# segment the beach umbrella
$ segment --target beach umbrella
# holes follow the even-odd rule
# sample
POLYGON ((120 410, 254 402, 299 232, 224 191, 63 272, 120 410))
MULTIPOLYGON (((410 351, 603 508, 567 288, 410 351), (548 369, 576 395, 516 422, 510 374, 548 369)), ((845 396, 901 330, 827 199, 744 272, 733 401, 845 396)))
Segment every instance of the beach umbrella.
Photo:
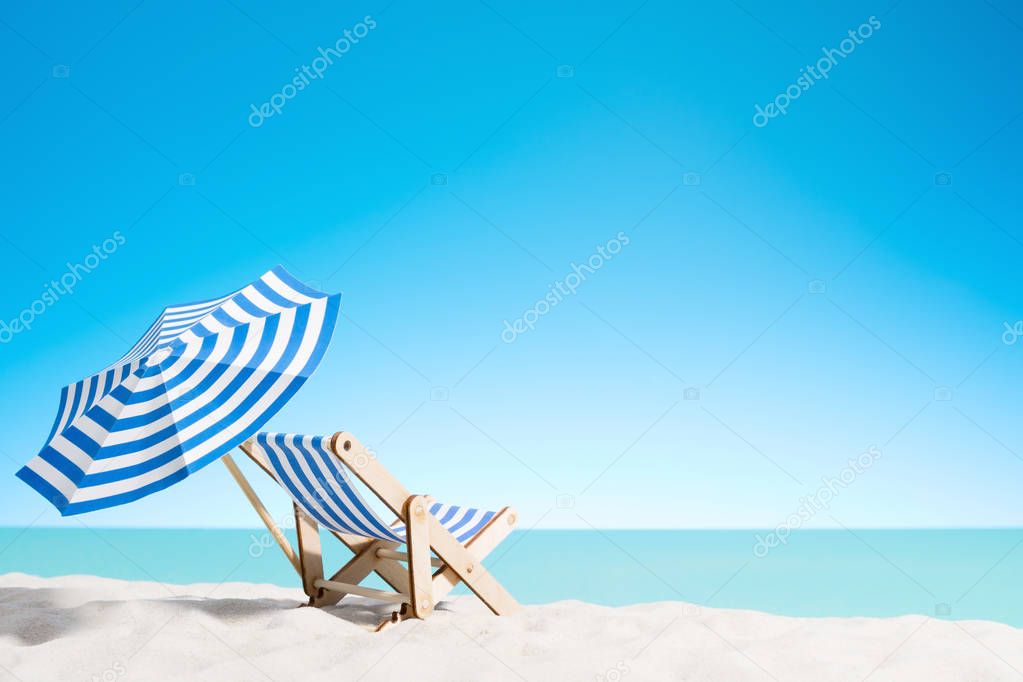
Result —
POLYGON ((180 481, 226 453, 258 431, 289 400, 317 367, 335 328, 341 296, 324 294, 300 282, 279 266, 236 292, 213 299, 166 308, 126 355, 98 373, 62 389, 55 422, 42 450, 16 475, 48 499, 66 516, 128 503, 180 481))

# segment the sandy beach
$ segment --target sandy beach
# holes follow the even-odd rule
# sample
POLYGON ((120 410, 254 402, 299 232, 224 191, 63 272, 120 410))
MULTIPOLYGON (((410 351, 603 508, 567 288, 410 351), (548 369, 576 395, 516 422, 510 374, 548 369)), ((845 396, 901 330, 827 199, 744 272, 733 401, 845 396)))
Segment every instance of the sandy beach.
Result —
POLYGON ((277 586, 236 583, 179 586, 75 576, 47 579, 13 573, 0 577, 0 679, 33 682, 47 680, 391 680, 409 678, 426 681, 531 680, 935 680, 1017 680, 1023 675, 1023 630, 985 621, 948 621, 918 616, 891 618, 790 618, 750 611, 715 609, 673 602, 611 608, 570 601, 527 607, 514 617, 496 618, 468 597, 447 601, 429 621, 408 621, 379 634, 370 631, 390 609, 355 597, 332 609, 299 608, 301 593, 277 586))

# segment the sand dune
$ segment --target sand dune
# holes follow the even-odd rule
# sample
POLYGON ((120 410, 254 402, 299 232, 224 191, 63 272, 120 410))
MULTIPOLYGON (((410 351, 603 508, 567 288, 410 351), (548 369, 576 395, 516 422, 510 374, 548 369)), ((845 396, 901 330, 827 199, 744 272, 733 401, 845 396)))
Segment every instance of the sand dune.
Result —
POLYGON ((409 621, 377 635, 369 631, 391 609, 358 599, 329 610, 299 608, 300 592, 275 586, 238 583, 174 586, 77 576, 48 579, 12 573, 0 577, 0 680, 99 680, 106 682, 137 680, 420 680, 424 681, 557 680, 815 680, 1017 680, 1023 678, 1023 630, 992 622, 938 620, 917 616, 883 619, 859 618, 790 618, 749 611, 708 609, 671 601, 613 609, 572 601, 529 607, 515 617, 495 618, 467 597, 448 601, 428 622, 409 621))

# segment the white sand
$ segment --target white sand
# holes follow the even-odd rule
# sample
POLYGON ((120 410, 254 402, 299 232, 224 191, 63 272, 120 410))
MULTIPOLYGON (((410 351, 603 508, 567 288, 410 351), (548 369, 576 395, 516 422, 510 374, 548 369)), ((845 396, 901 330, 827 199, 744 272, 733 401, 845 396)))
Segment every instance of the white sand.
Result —
POLYGON ((378 635, 367 630, 391 609, 360 600, 332 609, 299 608, 300 591, 272 586, 237 583, 179 586, 78 577, 43 579, 21 574, 0 575, 0 680, 101 680, 105 682, 124 680, 415 680, 419 681, 562 680, 660 680, 951 680, 1023 680, 1023 630, 992 622, 935 620, 919 616, 892 618, 789 618, 748 611, 708 609, 671 601, 613 609, 571 601, 526 608, 517 616, 496 618, 465 596, 445 603, 428 621, 408 621, 378 635))

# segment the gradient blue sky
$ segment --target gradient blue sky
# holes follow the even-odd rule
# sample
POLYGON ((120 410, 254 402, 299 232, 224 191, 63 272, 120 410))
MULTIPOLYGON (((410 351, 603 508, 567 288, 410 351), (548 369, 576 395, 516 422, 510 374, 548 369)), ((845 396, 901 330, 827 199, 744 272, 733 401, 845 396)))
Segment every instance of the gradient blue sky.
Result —
MULTIPOLYGON (((1002 343, 1003 324, 1023 319, 1019 186, 1023 93, 1018 86, 1023 10, 1004 0, 894 3, 632 2, 592 8, 591 3, 332 3, 132 2, 5 5, 0 9, 0 186, 4 275, 0 316, 8 321, 39 297, 48 281, 119 229, 127 243, 0 351, 1 524, 73 525, 12 475, 49 433, 60 387, 118 358, 165 305, 229 292, 279 263, 315 287, 344 293, 344 312, 331 348, 316 375, 269 427, 300 432, 354 431, 413 489, 447 500, 519 507, 524 527, 768 527, 780 522, 849 459, 876 445, 884 454, 810 526, 1013 526, 1021 524, 1023 343, 1002 343), (572 269, 622 230, 630 244, 513 344, 501 342, 502 322, 519 317, 572 269), (248 126, 248 113, 368 14, 377 27, 259 129, 248 126), (871 15, 882 27, 766 127, 755 127, 751 116, 871 15), (558 509, 557 495, 573 495, 572 509, 558 509), (934 400, 939 387, 949 387, 952 400, 934 400)), ((255 525, 255 518, 221 466, 214 465, 162 494, 81 519, 92 525, 255 525)), ((260 482, 276 513, 285 514, 288 501, 260 482)))

